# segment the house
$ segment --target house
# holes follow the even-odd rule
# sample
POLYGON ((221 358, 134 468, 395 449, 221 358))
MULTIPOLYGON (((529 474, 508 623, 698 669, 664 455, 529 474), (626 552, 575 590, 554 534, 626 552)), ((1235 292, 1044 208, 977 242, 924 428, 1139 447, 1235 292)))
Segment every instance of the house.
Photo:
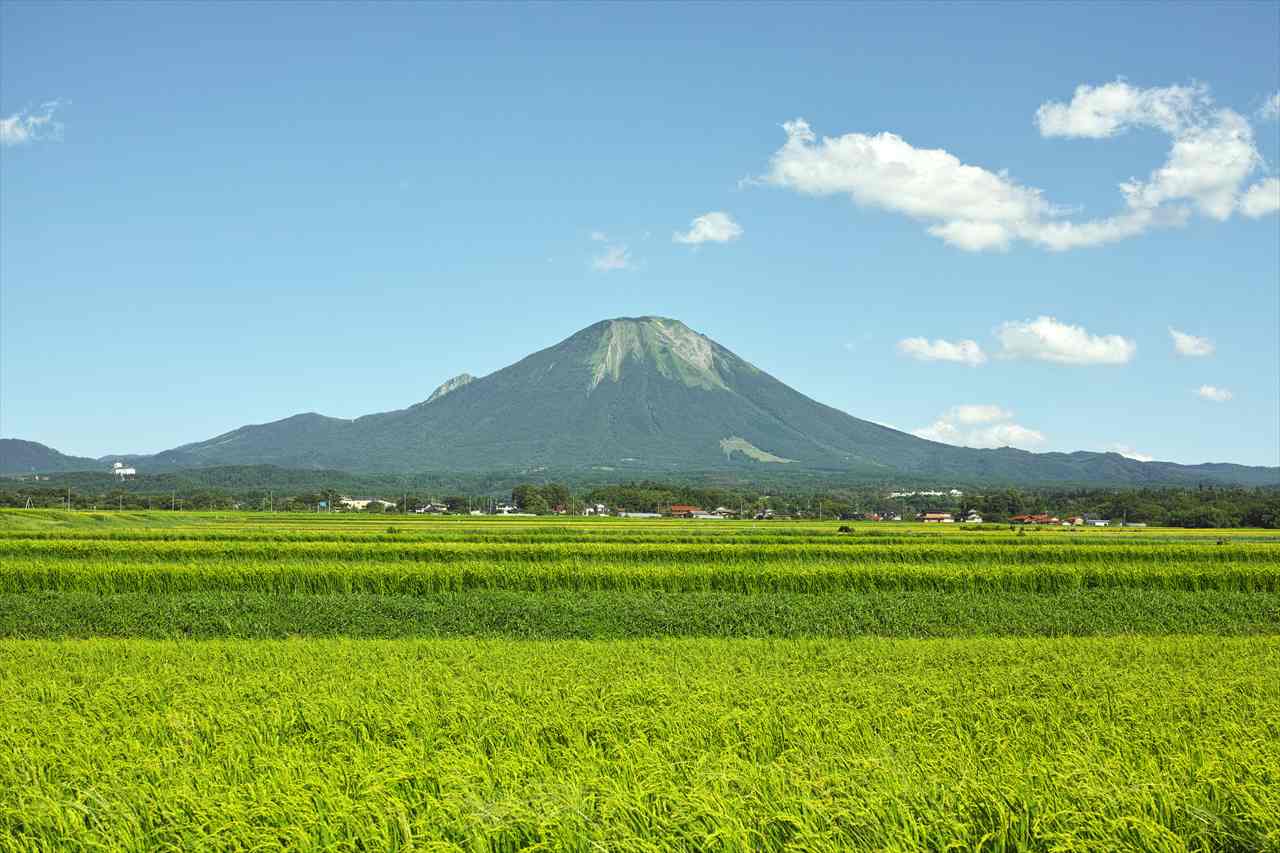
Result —
POLYGON ((1085 519, 1081 516, 1072 516, 1063 520, 1064 525, 1075 526, 1083 526, 1085 523, 1085 519))
POLYGON ((413 511, 418 514, 443 514, 447 512, 448 508, 446 504, 433 502, 429 502, 413 511))
POLYGON ((518 508, 514 505, 503 503, 499 503, 494 506, 493 514, 502 515, 509 515, 518 513, 518 508))
POLYGON ((669 507, 669 515, 677 517, 692 517, 696 514, 700 514, 705 512, 699 507, 690 505, 678 504, 674 504, 669 507))
POLYGON ((720 506, 713 510, 713 514, 722 518, 732 518, 738 516, 738 511, 722 506, 720 506))
POLYGON ((773 519, 775 516, 775 512, 771 509, 765 509, 755 513, 753 517, 756 520, 764 520, 773 519))
POLYGON ((977 511, 971 510, 964 519, 965 523, 972 524, 982 524, 983 520, 977 511))
POLYGON ((951 513, 939 512, 927 512, 920 515, 919 518, 923 523, 954 523, 954 519, 951 513))
POLYGON ((590 515, 603 516, 609 514, 608 509, 605 504, 599 503, 589 504, 584 506, 582 511, 583 515, 590 515))
POLYGON ((1061 520, 1055 516, 1042 513, 1040 514, 1020 515, 1011 517, 1009 522, 1017 524, 1034 524, 1038 525, 1049 524, 1059 524, 1061 520))
POLYGON ((1109 519, 1105 519, 1089 516, 1085 516, 1084 524, 1087 526, 1100 527, 1105 527, 1110 526, 1111 523, 1109 519))
POLYGON ((126 465, 122 462, 118 461, 113 464, 112 473, 121 480, 123 480, 135 477, 137 473, 135 467, 126 465))
POLYGON ((723 520, 725 517, 714 512, 695 512, 686 517, 697 519, 714 520, 723 520))
POLYGON ((661 514, 649 512, 638 512, 618 511, 617 516, 624 518, 662 518, 661 514))

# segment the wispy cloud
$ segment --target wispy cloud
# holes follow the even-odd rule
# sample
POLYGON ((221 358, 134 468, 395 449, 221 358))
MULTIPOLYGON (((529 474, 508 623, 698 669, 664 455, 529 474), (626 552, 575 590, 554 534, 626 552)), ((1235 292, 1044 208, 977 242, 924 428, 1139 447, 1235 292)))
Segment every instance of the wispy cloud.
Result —
POLYGON ((606 233, 602 231, 597 230, 591 232, 590 237, 591 240, 597 242, 608 242, 608 237, 606 233))
POLYGON ((1006 322, 996 332, 1003 349, 1002 354, 1007 357, 1031 359, 1069 365, 1111 365, 1127 363, 1135 354, 1137 346, 1134 342, 1119 335, 1093 335, 1082 327, 1061 322, 1051 316, 1041 316, 1033 320, 1006 322))
POLYGON ((63 125, 54 118, 56 111, 62 106, 62 102, 56 100, 44 103, 37 111, 22 110, 7 117, 0 118, 0 144, 7 146, 15 146, 43 140, 61 140, 63 125))
POLYGON ((743 228, 724 212, 716 211, 704 214, 693 219, 687 232, 673 234, 673 242, 696 245, 709 242, 725 243, 738 239, 743 233, 743 228))
POLYGON ((953 407, 942 414, 932 424, 912 431, 915 436, 943 443, 978 448, 1014 447, 1029 449, 1043 445, 1047 439, 1042 432, 1012 422, 1013 413, 999 406, 986 404, 967 404, 953 407))
POLYGON ((1210 339, 1185 333, 1170 327, 1169 332, 1173 340, 1175 351, 1180 355, 1190 357, 1205 357, 1213 354, 1216 348, 1210 339))
POLYGON ((626 245, 610 245, 603 253, 593 257, 592 266, 597 271, 605 272, 629 269, 633 268, 633 263, 631 255, 626 245))
POLYGON ((1196 392, 1201 398, 1215 402, 1225 402, 1233 399, 1233 393, 1229 390, 1205 384, 1199 387, 1196 392))
MULTIPOLYGON (((1108 138, 1134 127, 1152 128, 1167 134, 1174 140, 1165 163, 1144 180, 1130 180, 1119 186, 1125 206, 1113 216, 1077 221, 1067 218, 1070 209, 1046 201, 1042 190, 1018 183, 1005 172, 965 163, 946 150, 917 148, 895 133, 853 133, 820 139, 803 118, 783 123, 787 141, 772 157, 769 170, 759 181, 810 195, 848 194, 857 204, 902 214, 927 224, 927 232, 964 251, 1007 250, 1019 241, 1057 251, 1100 245, 1140 235, 1154 228, 1183 225, 1194 211, 1218 220, 1228 220, 1241 202, 1241 189, 1248 176, 1263 165, 1249 122, 1236 111, 1215 106, 1204 85, 1139 89, 1119 80, 1100 86, 1079 86, 1070 102, 1044 102, 1036 113, 1036 123, 1043 137, 1108 138)), ((1249 208, 1269 213, 1269 208, 1259 203, 1249 208)))
POLYGON ((1280 91, 1277 91, 1267 98, 1263 105, 1258 111, 1259 118, 1266 120, 1275 120, 1280 119, 1280 91))
POLYGON ((900 353, 916 360, 953 362, 976 366, 985 362, 988 358, 975 340, 961 340, 953 342, 941 339, 930 340, 923 337, 913 337, 899 341, 897 348, 900 353))

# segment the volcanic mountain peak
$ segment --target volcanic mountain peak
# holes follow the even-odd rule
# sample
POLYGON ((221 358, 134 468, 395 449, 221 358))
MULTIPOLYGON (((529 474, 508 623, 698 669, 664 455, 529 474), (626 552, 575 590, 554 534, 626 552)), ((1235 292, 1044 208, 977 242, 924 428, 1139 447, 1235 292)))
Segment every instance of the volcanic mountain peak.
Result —
POLYGON ((628 359, 633 359, 652 364, 662 375, 690 386, 711 389, 725 389, 725 383, 717 368, 717 353, 711 341, 675 319, 649 316, 637 318, 619 318, 606 321, 591 359, 593 371, 590 389, 594 389, 606 378, 619 382, 628 359))
MULTIPOLYGON (((1212 482, 1273 485, 1280 481, 1278 469, 1222 465, 1183 466, 1161 462, 1136 462, 1111 453, 1037 454, 1011 448, 980 450, 932 442, 858 418, 813 400, 675 319, 649 316, 606 319, 480 379, 463 374, 441 385, 426 402, 351 420, 308 414, 241 428, 148 457, 125 456, 150 473, 186 467, 257 465, 370 473, 622 470, 633 476, 677 473, 752 476, 763 469, 802 479, 817 475, 884 481, 906 477, 959 482, 1160 484, 1212 482)), ((0 473, 101 469, 100 460, 70 458, 35 443, 0 438, 0 473)))

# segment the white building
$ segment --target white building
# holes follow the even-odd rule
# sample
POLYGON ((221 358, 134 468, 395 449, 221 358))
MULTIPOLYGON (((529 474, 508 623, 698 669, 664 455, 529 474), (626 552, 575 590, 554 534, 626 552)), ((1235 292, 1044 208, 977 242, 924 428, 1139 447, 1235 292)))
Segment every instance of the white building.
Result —
POLYGON ((135 467, 126 465, 122 462, 118 461, 113 464, 112 473, 122 480, 134 477, 137 473, 135 467))
POLYGON ((343 497, 339 499, 338 503, 344 507, 357 510, 364 510, 371 504, 379 504, 384 509, 397 506, 394 502, 387 501, 375 498, 353 498, 343 497))

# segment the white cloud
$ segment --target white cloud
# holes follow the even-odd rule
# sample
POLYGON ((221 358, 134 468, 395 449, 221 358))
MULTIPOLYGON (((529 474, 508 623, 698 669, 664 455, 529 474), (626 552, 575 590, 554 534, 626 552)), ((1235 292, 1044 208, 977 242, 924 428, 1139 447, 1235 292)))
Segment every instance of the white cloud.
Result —
POLYGON ((1175 350, 1180 356, 1199 357, 1212 355, 1215 349, 1214 345, 1210 339, 1185 333, 1170 327, 1169 331, 1174 343, 1175 350))
POLYGON ((1082 327, 1066 324, 1048 316, 1041 316, 1033 320, 1003 323, 995 333, 1002 344, 1004 356, 1033 359, 1063 364, 1082 365, 1121 364, 1128 362, 1136 352, 1136 343, 1118 335, 1095 336, 1082 327))
POLYGON ((1019 240, 1054 251, 1101 245, 1137 236, 1153 229, 1183 225, 1194 210, 1221 221, 1229 218, 1240 203, 1241 188, 1247 177, 1263 165, 1248 120, 1230 109, 1215 107, 1204 85, 1139 89, 1119 80, 1099 87, 1079 86, 1069 103, 1048 102, 1040 106, 1035 119, 1044 137, 1107 138, 1133 127, 1155 128, 1174 139, 1167 160, 1144 181, 1133 179, 1119 186, 1126 207, 1112 216, 1076 221, 1065 218, 1070 211, 1045 199, 1042 190, 1017 183, 1006 173, 967 164, 944 149, 918 149, 893 133, 855 133, 820 139, 802 118, 784 123, 787 141, 773 156, 764 182, 812 195, 847 194, 858 204, 902 214, 928 223, 927 232, 965 251, 1006 251, 1019 240))
POLYGON ((963 340, 952 342, 940 339, 931 341, 923 337, 915 337, 902 340, 896 346, 900 353, 921 361, 942 361, 963 363, 974 367, 983 363, 988 359, 976 341, 970 340, 963 340))
POLYGON ((1197 394, 1204 399, 1216 402, 1225 402, 1233 399, 1233 393, 1229 390, 1209 385, 1203 385, 1197 390, 1197 394))
POLYGON ((1280 211, 1280 178, 1270 177, 1253 184, 1241 197, 1239 205, 1241 213, 1251 218, 1258 218, 1262 216, 1280 211))
POLYGON ((953 407, 948 414, 948 418, 962 424, 976 424, 1007 420, 1013 417, 1013 413, 996 405, 976 404, 966 404, 953 407))
POLYGON ((590 240, 598 242, 606 242, 608 238, 606 233, 598 230, 590 232, 590 240))
POLYGON ((1280 119, 1280 91, 1278 91, 1267 98, 1263 105, 1258 112, 1258 116, 1265 120, 1275 120, 1280 119))
POLYGON ((1210 102, 1207 87, 1200 85, 1138 89, 1121 80, 1098 86, 1078 85, 1070 103, 1047 102, 1039 107, 1036 114, 1037 125, 1043 137, 1102 138, 1113 136, 1133 126, 1148 126, 1174 135, 1194 121, 1196 113, 1206 108, 1210 102))
POLYGON ((60 101, 51 101, 42 105, 39 112, 34 113, 24 110, 7 117, 0 118, 0 144, 7 146, 21 145, 40 140, 61 140, 62 124, 54 120, 54 114, 61 105, 60 101))
POLYGON ((1127 458, 1143 462, 1149 462, 1154 460, 1153 456, 1141 453, 1128 445, 1120 444, 1113 444, 1107 449, 1111 452, 1117 453, 1127 458))
POLYGON ((690 230, 682 234, 678 232, 673 234, 673 242, 696 245, 708 242, 725 243, 739 238, 743 233, 742 227, 731 218, 728 213, 716 211, 699 216, 692 220, 690 230))
POLYGON ((1264 163, 1256 147, 1252 129, 1245 118, 1228 109, 1214 111, 1204 124, 1190 127, 1178 133, 1165 164, 1152 172, 1148 182, 1133 180, 1120 185, 1129 207, 1139 210, 1152 210, 1171 202, 1186 201, 1195 205, 1202 214, 1220 221, 1230 218, 1236 207, 1241 188, 1247 177, 1264 163))
POLYGON ((916 436, 937 442, 977 448, 991 448, 1008 446, 1026 449, 1042 445, 1047 440, 1041 432, 1012 422, 1013 413, 998 406, 983 404, 968 404, 953 407, 943 414, 933 424, 911 431, 916 436))
POLYGON ((593 258, 592 266, 595 270, 604 272, 634 268, 632 259, 628 248, 624 245, 613 245, 606 248, 605 252, 593 258))

